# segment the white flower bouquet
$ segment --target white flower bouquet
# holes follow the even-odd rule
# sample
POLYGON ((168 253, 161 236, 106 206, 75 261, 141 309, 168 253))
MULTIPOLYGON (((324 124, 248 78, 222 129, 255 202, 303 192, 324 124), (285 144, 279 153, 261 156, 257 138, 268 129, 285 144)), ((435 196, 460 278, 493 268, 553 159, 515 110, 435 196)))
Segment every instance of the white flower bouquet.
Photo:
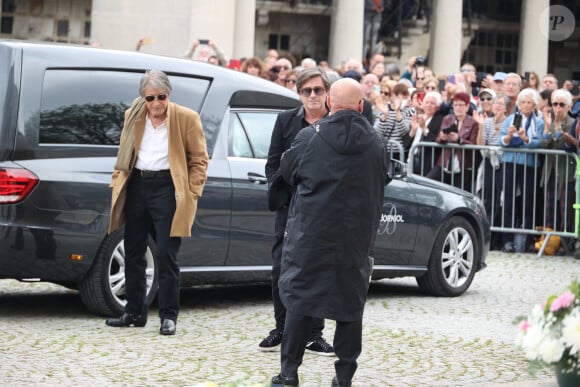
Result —
POLYGON ((580 375, 580 283, 575 280, 563 294, 549 296, 543 304, 534 306, 528 316, 519 319, 519 331, 516 341, 517 345, 524 351, 526 357, 530 362, 530 369, 532 373, 541 367, 554 367, 559 373, 580 375))

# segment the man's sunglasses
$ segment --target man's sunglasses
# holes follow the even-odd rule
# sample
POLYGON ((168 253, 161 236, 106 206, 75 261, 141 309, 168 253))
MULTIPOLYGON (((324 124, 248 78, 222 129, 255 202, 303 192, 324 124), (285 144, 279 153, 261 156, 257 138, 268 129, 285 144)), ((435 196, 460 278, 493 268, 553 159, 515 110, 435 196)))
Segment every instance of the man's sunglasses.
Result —
POLYGON ((301 95, 305 97, 309 97, 314 90, 315 95, 320 96, 322 96, 325 92, 326 91, 324 88, 320 87, 310 88, 311 87, 306 87, 300 90, 301 95))
POLYGON ((151 102, 155 100, 155 98, 156 98, 161 101, 162 101, 166 100, 167 96, 166 94, 160 94, 156 96, 152 95, 148 95, 144 97, 147 102, 151 102))

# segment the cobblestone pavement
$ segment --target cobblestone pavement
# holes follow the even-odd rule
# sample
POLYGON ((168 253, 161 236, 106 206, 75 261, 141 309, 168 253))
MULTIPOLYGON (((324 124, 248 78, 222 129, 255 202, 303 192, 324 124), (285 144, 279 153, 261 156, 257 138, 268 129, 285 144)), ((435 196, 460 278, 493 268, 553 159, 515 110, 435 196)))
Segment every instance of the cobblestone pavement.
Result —
MULTIPOLYGON (((257 344, 272 327, 273 321, 269 286, 188 289, 182 292, 182 308, 176 336, 168 337, 158 335, 159 324, 154 306, 147 327, 119 329, 107 327, 103 318, 88 314, 75 291, 48 284, 23 284, 10 280, 0 280, 0 385, 196 385, 210 380, 222 386, 228 382, 241 381, 262 387, 279 369, 279 353, 264 353, 257 351, 257 344)), ((518 330, 512 319, 528 312, 533 304, 542 302, 547 294, 561 291, 572 279, 580 277, 580 261, 569 257, 539 257, 523 254, 508 255, 492 251, 488 257, 488 268, 478 274, 470 290, 460 298, 433 298, 421 294, 413 279, 382 280, 372 285, 364 317, 363 348, 353 386, 556 386, 555 377, 549 369, 532 376, 526 372, 527 363, 513 343, 518 330)), ((300 370, 301 386, 328 386, 333 375, 333 358, 306 354, 300 370)), ((335 324, 328 320, 324 335, 331 341, 335 324)))

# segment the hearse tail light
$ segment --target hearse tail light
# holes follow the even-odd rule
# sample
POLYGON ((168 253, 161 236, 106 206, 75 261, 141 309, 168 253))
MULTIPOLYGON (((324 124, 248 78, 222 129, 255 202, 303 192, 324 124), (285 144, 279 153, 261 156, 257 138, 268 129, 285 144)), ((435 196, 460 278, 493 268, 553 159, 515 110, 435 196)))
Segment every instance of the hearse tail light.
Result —
POLYGON ((26 169, 20 168, 0 168, 0 204, 8 204, 17 203, 25 199, 38 182, 38 177, 26 169))

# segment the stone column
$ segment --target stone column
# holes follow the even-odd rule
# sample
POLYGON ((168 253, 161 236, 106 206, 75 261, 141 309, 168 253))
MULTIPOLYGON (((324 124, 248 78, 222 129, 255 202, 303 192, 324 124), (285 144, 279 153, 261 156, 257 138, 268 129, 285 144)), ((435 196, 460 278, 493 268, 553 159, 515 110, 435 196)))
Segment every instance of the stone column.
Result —
POLYGON ((256 0, 237 0, 235 3, 235 17, 233 53, 233 58, 238 59, 244 57, 248 58, 254 56, 255 36, 255 24, 256 0))
POLYGON ((351 0, 334 0, 332 10, 330 33, 329 64, 333 67, 339 67, 344 59, 351 58, 362 60, 363 54, 364 2, 360 0, 355 1, 351 0))
POLYGON ((550 7, 550 0, 523 0, 521 10, 520 31, 517 69, 518 73, 522 74, 527 71, 536 71, 541 77, 547 73, 548 65, 548 57, 549 39, 539 32, 541 23, 545 25, 549 24, 549 12, 542 13, 550 7))
POLYGON ((462 54, 462 2, 455 0, 433 0, 431 36, 429 65, 433 69, 435 74, 445 73, 446 74, 451 74, 459 71, 462 54))

